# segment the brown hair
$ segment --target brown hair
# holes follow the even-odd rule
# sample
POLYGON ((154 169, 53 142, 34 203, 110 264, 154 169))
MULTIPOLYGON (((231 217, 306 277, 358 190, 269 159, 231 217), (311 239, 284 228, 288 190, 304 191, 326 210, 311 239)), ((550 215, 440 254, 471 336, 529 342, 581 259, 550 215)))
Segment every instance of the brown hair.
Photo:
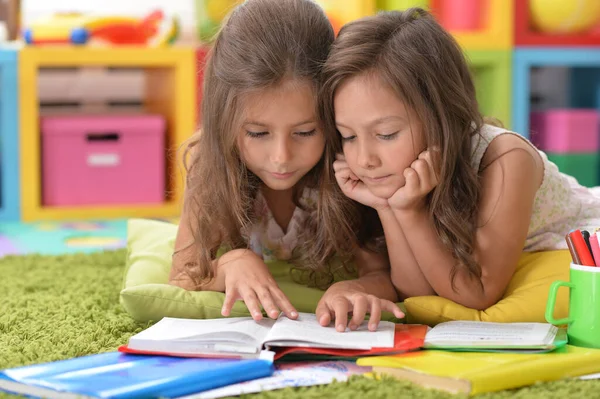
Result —
MULTIPOLYGON (((322 117, 327 125, 327 129, 335 129, 333 101, 336 89, 347 79, 366 73, 374 73, 398 95, 415 113, 421 123, 425 142, 428 148, 440 148, 440 155, 432 160, 440 182, 428 197, 429 212, 438 235, 443 243, 453 254, 458 263, 452 269, 451 277, 453 281, 458 267, 464 267, 472 276, 481 277, 481 269, 473 256, 474 241, 477 219, 477 206, 480 193, 477 171, 471 167, 471 137, 478 133, 484 122, 478 108, 474 83, 462 51, 451 35, 442 28, 428 12, 419 8, 413 8, 403 11, 384 12, 375 16, 363 18, 346 25, 341 30, 324 68, 324 83, 322 95, 322 117)), ((373 239, 374 233, 366 233, 363 225, 363 236, 373 239)))
MULTIPOLYGON (((247 0, 232 11, 219 32, 209 53, 204 76, 201 132, 190 140, 184 153, 184 162, 187 174, 187 186, 184 200, 191 214, 190 225, 198 252, 197 261, 186 263, 186 271, 196 284, 214 277, 211 263, 220 247, 247 248, 248 244, 241 232, 254 222, 252 206, 261 182, 242 162, 236 142, 241 122, 244 95, 250 91, 277 86, 287 79, 307 81, 313 84, 315 91, 315 102, 320 83, 322 68, 334 39, 333 29, 323 10, 310 0, 247 0)), ((352 237, 350 227, 345 221, 343 195, 337 186, 330 166, 333 162, 337 139, 335 132, 325 136, 325 151, 319 162, 295 187, 295 204, 299 206, 298 201, 304 187, 318 188, 320 193, 316 214, 310 218, 300 242, 295 263, 308 270, 323 271, 334 253, 348 251, 352 242, 337 237, 352 237)))

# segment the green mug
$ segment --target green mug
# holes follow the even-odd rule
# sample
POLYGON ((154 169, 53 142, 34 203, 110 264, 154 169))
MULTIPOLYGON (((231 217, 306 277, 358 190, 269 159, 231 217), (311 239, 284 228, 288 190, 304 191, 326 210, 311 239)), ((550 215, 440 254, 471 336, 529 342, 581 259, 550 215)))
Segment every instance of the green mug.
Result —
POLYGON ((554 325, 568 325, 567 332, 569 344, 576 346, 595 348, 600 348, 600 267, 576 265, 572 263, 570 267, 570 282, 556 281, 551 284, 545 314, 546 321, 554 325), (569 314, 567 318, 555 320, 553 316, 558 289, 562 286, 570 288, 569 297, 569 314))

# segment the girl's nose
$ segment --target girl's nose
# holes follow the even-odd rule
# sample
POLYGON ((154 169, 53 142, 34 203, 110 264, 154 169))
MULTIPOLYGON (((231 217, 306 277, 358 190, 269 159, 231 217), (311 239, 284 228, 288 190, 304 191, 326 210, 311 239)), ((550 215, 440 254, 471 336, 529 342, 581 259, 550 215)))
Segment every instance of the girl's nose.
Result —
POLYGON ((363 142, 358 145, 357 163, 361 168, 368 169, 372 169, 378 166, 379 163, 378 158, 368 143, 363 142))
POLYGON ((289 162, 292 154, 290 143, 288 138, 281 138, 276 141, 271 153, 271 159, 274 164, 278 166, 280 165, 284 165, 289 162))

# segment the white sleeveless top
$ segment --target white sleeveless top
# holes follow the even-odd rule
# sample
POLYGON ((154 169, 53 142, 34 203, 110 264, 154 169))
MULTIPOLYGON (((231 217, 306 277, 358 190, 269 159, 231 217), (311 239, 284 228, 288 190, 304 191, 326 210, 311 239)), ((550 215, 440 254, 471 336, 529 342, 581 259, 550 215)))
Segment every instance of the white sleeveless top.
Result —
MULTIPOLYGON (((532 215, 527 236, 523 250, 529 252, 545 250, 566 249, 565 234, 574 229, 584 229, 592 233, 600 226, 600 187, 588 188, 581 185, 571 176, 561 173, 556 165, 550 161, 544 152, 538 150, 544 164, 544 176, 543 181, 537 192, 534 203, 532 215)), ((481 161, 489 145, 494 138, 502 134, 515 134, 534 146, 522 136, 504 129, 484 124, 479 135, 474 135, 472 142, 472 167, 479 171, 481 161)))

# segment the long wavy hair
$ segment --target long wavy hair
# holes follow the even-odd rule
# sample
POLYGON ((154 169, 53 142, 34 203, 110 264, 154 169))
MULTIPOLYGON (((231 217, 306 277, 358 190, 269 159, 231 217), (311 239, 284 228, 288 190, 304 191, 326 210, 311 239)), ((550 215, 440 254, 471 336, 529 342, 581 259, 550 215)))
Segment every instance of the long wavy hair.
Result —
MULTIPOLYGON (((453 283, 458 268, 464 268, 472 276, 481 278, 481 268, 474 258, 474 239, 477 226, 477 207, 480 194, 480 188, 477 171, 471 167, 471 142, 473 135, 478 134, 484 122, 478 108, 474 83, 467 63, 460 47, 450 34, 444 30, 428 12, 420 8, 412 8, 404 11, 385 12, 349 23, 341 29, 324 68, 324 81, 321 98, 321 117, 329 130, 335 130, 334 113, 334 96, 337 88, 345 81, 360 74, 373 73, 382 79, 408 107, 412 109, 421 123, 425 142, 428 148, 435 147, 440 149, 440 156, 433 159, 439 182, 428 198, 429 212, 438 235, 447 249, 451 251, 457 261, 452 270, 451 276, 453 283)), ((364 213, 370 221, 370 225, 363 224, 358 231, 362 241, 381 241, 381 227, 374 224, 373 219, 378 220, 376 215, 364 213)))
MULTIPOLYGON (((260 179, 247 169, 241 158, 237 144, 237 135, 241 128, 244 95, 252 91, 277 86, 287 79, 310 82, 314 88, 316 113, 318 91, 321 84, 322 68, 334 39, 334 31, 323 10, 311 0, 247 0, 232 11, 219 32, 207 57, 203 86, 202 120, 200 132, 187 142, 183 157, 187 178, 184 199, 198 257, 186 264, 185 271, 198 286, 214 277, 211 261, 215 259, 219 247, 247 248, 248 244, 242 233, 254 222, 253 204, 261 183, 260 179)), ((316 276, 318 272, 330 272, 327 267, 334 254, 349 254, 353 245, 351 226, 345 219, 346 207, 351 208, 338 187, 331 166, 339 146, 334 130, 332 134, 325 134, 325 150, 319 162, 295 187, 294 202, 299 206, 299 199, 305 187, 318 189, 320 193, 317 208, 305 227, 293 263, 316 276)))

